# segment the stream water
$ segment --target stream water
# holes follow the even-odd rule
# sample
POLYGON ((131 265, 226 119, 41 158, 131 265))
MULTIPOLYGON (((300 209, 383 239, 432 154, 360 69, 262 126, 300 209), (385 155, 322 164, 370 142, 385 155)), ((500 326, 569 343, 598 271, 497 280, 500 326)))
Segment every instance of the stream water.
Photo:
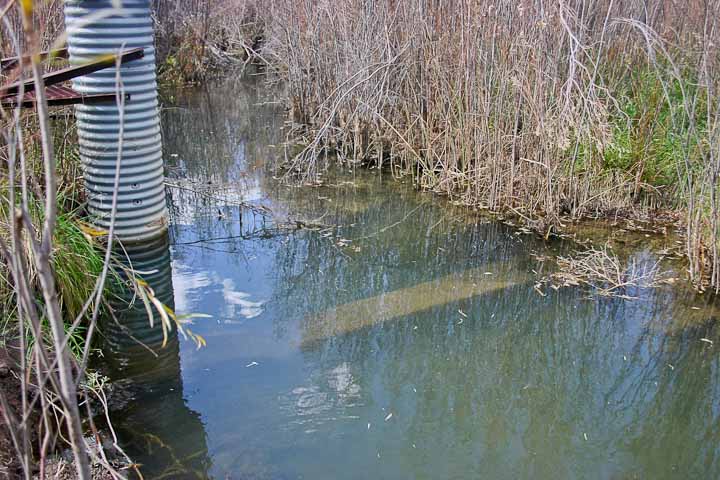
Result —
MULTIPOLYGON (((188 327, 208 341, 206 348, 174 336, 156 355, 124 343, 116 345, 114 377, 127 397, 111 414, 122 445, 149 478, 286 479, 718 478, 720 474, 720 335, 716 311, 705 298, 676 287, 629 290, 638 299, 590 298, 584 288, 536 289, 539 256, 556 254, 567 246, 544 243, 500 223, 468 216, 430 195, 419 193, 385 173, 363 170, 333 172, 321 186, 287 187, 276 180, 265 162, 282 153, 284 112, 258 79, 249 79, 179 94, 163 114, 164 149, 169 167, 170 238, 144 252, 157 273, 149 280, 160 297, 180 314, 207 314, 188 327), (238 205, 240 201, 271 208, 274 218, 238 205)), ((153 347, 161 340, 139 310, 134 321, 123 320, 136 338, 153 347)), ((637 261, 651 261, 653 255, 639 246, 632 255, 637 261)))

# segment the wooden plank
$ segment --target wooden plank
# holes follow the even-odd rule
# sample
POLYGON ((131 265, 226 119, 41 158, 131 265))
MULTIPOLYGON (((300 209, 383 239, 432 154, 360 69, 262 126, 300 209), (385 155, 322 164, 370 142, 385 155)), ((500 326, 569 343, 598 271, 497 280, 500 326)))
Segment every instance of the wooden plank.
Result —
MULTIPOLYGON (((54 85, 81 76, 90 74, 109 67, 115 66, 118 56, 115 54, 109 54, 100 57, 93 61, 80 65, 68 67, 54 72, 50 72, 43 76, 44 82, 46 86, 54 85)), ((0 97, 6 96, 17 95, 22 86, 25 92, 29 92, 34 91, 35 87, 34 80, 28 80, 11 84, 0 88, 0 97)), ((144 57, 144 53, 142 48, 135 48, 135 49, 124 51, 120 54, 120 64, 139 59, 144 57)))

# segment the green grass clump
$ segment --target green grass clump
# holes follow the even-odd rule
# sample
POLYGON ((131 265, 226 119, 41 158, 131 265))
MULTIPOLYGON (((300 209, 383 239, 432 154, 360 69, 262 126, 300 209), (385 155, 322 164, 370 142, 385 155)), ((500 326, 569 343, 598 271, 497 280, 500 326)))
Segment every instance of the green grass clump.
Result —
MULTIPOLYGON (((58 295, 68 331, 76 318, 89 315, 92 309, 83 312, 83 308, 95 288, 104 264, 103 252, 96 243, 96 238, 84 233, 78 210, 61 212, 58 216, 53 242, 52 263, 58 295)), ((0 322, 0 336, 11 339, 12 333, 17 327, 16 317, 17 311, 17 304, 14 294, 10 271, 4 261, 0 265, 0 304, 4 310, 0 322)), ((81 355, 84 347, 84 336, 86 329, 82 324, 70 334, 71 351, 76 355, 81 355)), ((7 209, 0 211, 0 234, 7 239, 9 231, 7 209)), ((42 204, 35 198, 29 207, 36 222, 42 222, 42 204)), ((36 285, 37 280, 32 265, 32 261, 28 261, 28 267, 31 284, 36 285)), ((23 246, 26 258, 30 259, 31 251, 27 242, 23 246)), ((108 285, 112 284, 117 275, 111 267, 108 285)), ((43 329, 50 339, 49 326, 43 318, 43 329)), ((38 293, 37 303, 42 313, 42 298, 38 293)), ((60 204, 66 203, 64 199, 59 199, 60 204)), ((31 341, 29 328, 27 334, 31 341)))
POLYGON ((617 169, 636 175, 641 182, 657 187, 666 187, 677 183, 679 172, 689 176, 694 171, 684 171, 686 155, 690 165, 702 163, 702 153, 699 147, 706 132, 706 121, 702 115, 703 109, 701 104, 696 105, 695 114, 688 113, 687 104, 697 98, 700 102, 703 96, 698 94, 695 80, 689 72, 680 79, 662 79, 656 70, 645 69, 630 75, 623 89, 615 96, 619 103, 619 111, 611 118, 612 138, 603 151, 604 168, 617 169))
POLYGON ((52 259, 57 284, 63 310, 68 318, 75 318, 79 315, 88 296, 94 289, 98 278, 102 270, 104 260, 100 251, 82 230, 77 215, 73 212, 59 215, 54 240, 54 248, 52 259))

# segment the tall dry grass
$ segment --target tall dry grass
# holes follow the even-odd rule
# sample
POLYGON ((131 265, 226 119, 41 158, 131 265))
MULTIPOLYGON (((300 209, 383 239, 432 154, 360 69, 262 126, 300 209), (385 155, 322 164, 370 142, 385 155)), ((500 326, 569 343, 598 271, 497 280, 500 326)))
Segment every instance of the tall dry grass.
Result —
POLYGON ((618 213, 648 214, 658 209, 684 212, 691 279, 720 289, 720 259, 717 254, 718 227, 717 182, 718 168, 719 66, 718 0, 422 0, 410 2, 394 0, 271 0, 264 10, 264 57, 277 65, 287 83, 296 135, 308 146, 285 159, 288 170, 310 177, 330 161, 372 162, 390 167, 396 175, 411 175, 417 185, 490 210, 511 210, 545 233, 558 226, 561 218, 618 213))
POLYGON ((155 19, 158 57, 162 78, 167 81, 193 82, 205 80, 211 75, 225 72, 234 67, 238 60, 247 60, 260 54, 254 49, 257 39, 262 35, 262 27, 258 13, 261 3, 254 0, 154 0, 153 5, 155 19))

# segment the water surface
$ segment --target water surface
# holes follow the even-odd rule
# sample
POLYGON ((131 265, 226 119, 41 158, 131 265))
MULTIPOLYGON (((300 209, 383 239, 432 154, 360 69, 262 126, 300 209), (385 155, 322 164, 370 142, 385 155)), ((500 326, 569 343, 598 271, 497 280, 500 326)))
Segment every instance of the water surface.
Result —
MULTIPOLYGON (((169 163, 171 218, 168 277, 172 279, 172 300, 178 314, 201 313, 213 316, 189 327, 208 341, 200 351, 189 341, 172 342, 157 361, 150 355, 130 356, 123 374, 135 386, 125 407, 113 412, 121 441, 150 478, 331 479, 602 478, 717 478, 720 474, 720 388, 716 310, 704 305, 707 300, 677 288, 629 291, 637 300, 589 298, 586 289, 536 289, 538 262, 533 255, 552 255, 568 246, 547 245, 502 224, 464 215, 428 194, 418 193, 386 173, 349 169, 329 175, 323 186, 286 187, 275 179, 266 162, 283 153, 283 111, 257 78, 215 88, 181 93, 163 115, 164 149, 169 163), (239 205, 242 201, 270 208, 273 218, 239 205), (314 228, 288 228, 277 224, 298 222, 314 228)), ((652 260, 651 253, 637 250, 636 259, 652 260)))

